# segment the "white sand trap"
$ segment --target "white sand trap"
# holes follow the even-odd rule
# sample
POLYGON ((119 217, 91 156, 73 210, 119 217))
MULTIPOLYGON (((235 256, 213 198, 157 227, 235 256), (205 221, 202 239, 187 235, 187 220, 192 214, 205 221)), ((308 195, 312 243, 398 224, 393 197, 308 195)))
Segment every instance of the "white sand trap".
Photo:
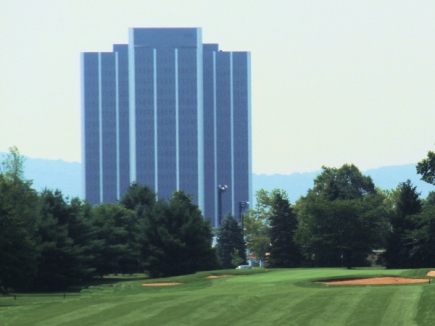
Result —
POLYGON ((223 275, 213 275, 205 277, 207 279, 213 279, 222 278, 236 276, 234 275, 229 275, 225 274, 223 275))
POLYGON ((170 286, 179 285, 183 283, 175 282, 161 282, 157 283, 143 283, 142 286, 170 286))
POLYGON ((430 276, 431 276, 435 277, 435 271, 430 271, 425 275, 430 276))

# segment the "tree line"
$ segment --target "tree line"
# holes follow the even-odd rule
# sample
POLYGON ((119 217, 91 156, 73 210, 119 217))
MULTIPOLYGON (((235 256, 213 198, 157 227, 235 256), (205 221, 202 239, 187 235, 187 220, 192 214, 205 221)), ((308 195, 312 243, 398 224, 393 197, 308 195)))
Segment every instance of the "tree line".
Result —
MULTIPOLYGON (((323 267, 351 267, 369 265, 367 258, 375 248, 385 252, 380 257, 381 262, 388 268, 418 268, 435 266, 435 192, 430 192, 427 198, 423 199, 409 180, 401 183, 394 190, 383 190, 376 187, 369 176, 364 176, 356 166, 346 164, 339 168, 323 167, 321 172, 314 181, 314 186, 292 206, 285 191, 277 189, 270 191, 261 190, 257 192, 257 205, 245 217, 247 248, 259 258, 267 260, 269 267, 300 267, 304 266, 323 267)), ((417 171, 425 181, 435 184, 435 153, 429 152, 428 157, 417 164, 417 171)))
MULTIPOLYGON (((60 290, 96 277, 114 273, 126 274, 146 271, 152 278, 193 273, 202 270, 229 268, 246 263, 246 251, 253 253, 259 259, 266 259, 268 267, 353 267, 367 264, 366 257, 375 249, 384 249, 383 262, 389 268, 435 267, 435 191, 424 200, 408 179, 393 190, 383 190, 376 187, 370 177, 363 175, 356 166, 346 164, 339 168, 323 167, 312 188, 294 204, 290 204, 287 194, 283 190, 257 191, 257 206, 244 215, 244 231, 231 214, 227 215, 217 230, 212 229, 191 197, 182 191, 177 191, 167 200, 158 200, 155 192, 147 186, 133 183, 117 204, 104 204, 93 206, 78 198, 67 198, 58 190, 45 189, 39 193, 32 188, 32 182, 24 178, 24 160, 17 148, 13 147, 1 166, 0 177, 0 291, 6 294, 9 289, 22 290, 60 290), (217 245, 212 247, 212 238, 217 236, 217 245)), ((424 181, 435 184, 435 156, 430 153, 416 166, 424 181)))
POLYGON ((225 239, 225 233, 234 232, 234 223, 239 236, 234 238, 232 235, 225 246, 221 240, 216 248, 212 248, 213 230, 196 205, 192 203, 192 198, 181 191, 175 192, 169 200, 157 200, 156 193, 149 187, 133 183, 118 204, 104 204, 92 206, 78 198, 69 199, 58 190, 46 189, 38 193, 31 187, 32 183, 24 178, 24 159, 14 146, 2 165, 0 176, 0 291, 6 293, 11 289, 41 291, 65 289, 96 277, 114 273, 130 273, 145 272, 153 277, 159 277, 186 274, 225 267, 233 267, 233 263, 245 262, 245 249, 241 230, 232 216, 227 216, 222 226, 221 238, 225 239))

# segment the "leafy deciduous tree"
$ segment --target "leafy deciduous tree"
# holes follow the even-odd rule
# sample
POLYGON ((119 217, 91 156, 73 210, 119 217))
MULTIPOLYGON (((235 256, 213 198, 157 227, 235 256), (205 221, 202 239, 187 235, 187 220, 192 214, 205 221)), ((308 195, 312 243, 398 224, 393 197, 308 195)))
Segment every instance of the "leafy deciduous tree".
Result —
POLYGON ((261 189, 256 192, 256 204, 255 209, 250 209, 247 214, 244 215, 244 234, 246 241, 246 246, 249 251, 253 253, 258 260, 265 260, 265 254, 269 251, 270 243, 270 231, 269 220, 271 213, 271 197, 275 190, 269 192, 263 189, 261 189))
POLYGON ((382 203, 385 197, 378 194, 370 177, 365 176, 353 165, 344 164, 340 169, 323 167, 322 173, 315 179, 313 188, 308 192, 307 196, 301 198, 296 204, 299 226, 296 232, 296 240, 307 259, 313 259, 318 266, 339 266, 343 264, 349 268, 363 262, 373 247, 379 240, 385 215, 382 209, 382 203))
POLYGON ((14 146, 9 148, 9 152, 4 160, 1 165, 3 166, 2 173, 5 177, 5 178, 10 179, 14 181, 20 180, 25 183, 24 176, 24 165, 25 159, 20 153, 17 147, 14 146))
POLYGON ((417 164, 416 169, 418 174, 422 175, 421 179, 426 182, 435 185, 435 152, 431 151, 429 151, 426 158, 421 161, 417 164))

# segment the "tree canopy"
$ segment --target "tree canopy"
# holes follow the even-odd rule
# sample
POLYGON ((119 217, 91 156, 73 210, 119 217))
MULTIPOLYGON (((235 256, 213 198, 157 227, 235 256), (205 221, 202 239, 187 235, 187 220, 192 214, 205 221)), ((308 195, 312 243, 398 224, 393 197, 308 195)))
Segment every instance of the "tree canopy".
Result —
POLYGON ((323 199, 332 201, 339 199, 343 200, 360 199, 367 194, 373 194, 376 192, 374 184, 371 177, 363 175, 355 165, 344 164, 341 168, 322 167, 322 172, 314 179, 314 187, 309 192, 313 195, 321 196, 323 199))
POLYGON ((322 172, 314 181, 314 186, 308 193, 297 202, 296 208, 299 225, 296 235, 296 241, 307 259, 312 259, 316 266, 339 266, 344 265, 349 268, 362 264, 380 237, 382 221, 385 217, 382 208, 383 196, 378 194, 370 177, 365 176, 353 165, 344 164, 340 169, 323 167, 322 172))
POLYGON ((435 152, 431 151, 429 151, 426 158, 417 163, 416 167, 417 173, 421 175, 421 180, 422 180, 433 185, 435 185, 435 152))

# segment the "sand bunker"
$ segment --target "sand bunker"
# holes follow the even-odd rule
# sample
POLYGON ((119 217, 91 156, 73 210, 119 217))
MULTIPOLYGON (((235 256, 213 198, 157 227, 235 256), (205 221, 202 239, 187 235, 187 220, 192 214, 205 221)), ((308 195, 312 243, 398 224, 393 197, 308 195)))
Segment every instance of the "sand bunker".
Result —
POLYGON ((324 281, 319 283, 330 285, 367 285, 388 284, 400 284, 423 283, 427 283, 430 281, 427 279, 416 279, 396 277, 379 277, 377 278, 354 279, 338 280, 324 281))
POLYGON ((225 275, 213 275, 205 277, 207 279, 211 279, 222 278, 234 276, 236 275, 223 274, 225 275))
POLYGON ((157 283, 143 283, 142 286, 168 286, 179 285, 183 283, 173 282, 161 282, 157 283))
POLYGON ((435 271, 430 271, 425 275, 430 276, 431 276, 435 277, 435 271))

